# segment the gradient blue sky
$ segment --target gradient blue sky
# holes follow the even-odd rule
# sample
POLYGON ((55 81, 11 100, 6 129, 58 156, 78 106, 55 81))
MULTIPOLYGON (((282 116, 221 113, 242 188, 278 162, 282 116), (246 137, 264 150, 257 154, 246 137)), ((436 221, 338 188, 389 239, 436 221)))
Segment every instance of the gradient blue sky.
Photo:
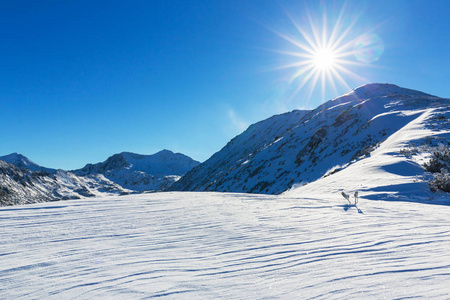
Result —
POLYGON ((308 30, 307 13, 318 27, 322 24, 322 15, 326 12, 330 27, 340 11, 345 15, 343 26, 356 18, 357 22, 348 35, 348 40, 368 32, 378 35, 383 42, 384 50, 378 60, 364 65, 346 67, 363 78, 342 75, 350 88, 373 82, 391 83, 449 98, 450 58, 450 1, 277 1, 273 0, 181 1, 164 0, 134 1, 42 1, 0 0, 0 102, 1 130, 0 155, 18 152, 47 167, 70 169, 105 160, 110 155, 124 151, 149 154, 165 149, 186 154, 203 162, 249 125, 272 115, 300 108, 314 108, 323 102, 349 91, 344 85, 337 85, 337 92, 326 86, 323 98, 318 85, 309 96, 308 84, 294 96, 298 81, 289 82, 296 69, 272 70, 294 60, 278 51, 295 51, 295 47, 274 32, 278 32, 294 38, 301 43, 305 42, 287 15, 291 16, 301 26, 308 30))

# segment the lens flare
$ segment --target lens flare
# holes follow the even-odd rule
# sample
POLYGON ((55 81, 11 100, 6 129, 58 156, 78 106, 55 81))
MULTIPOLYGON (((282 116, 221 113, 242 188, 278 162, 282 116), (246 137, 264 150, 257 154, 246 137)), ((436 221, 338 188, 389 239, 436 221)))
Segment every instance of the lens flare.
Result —
POLYGON ((357 60, 366 63, 371 63, 378 60, 382 54, 384 50, 384 46, 382 40, 378 35, 374 34, 368 34, 362 36, 356 40, 354 48, 354 54, 357 60))

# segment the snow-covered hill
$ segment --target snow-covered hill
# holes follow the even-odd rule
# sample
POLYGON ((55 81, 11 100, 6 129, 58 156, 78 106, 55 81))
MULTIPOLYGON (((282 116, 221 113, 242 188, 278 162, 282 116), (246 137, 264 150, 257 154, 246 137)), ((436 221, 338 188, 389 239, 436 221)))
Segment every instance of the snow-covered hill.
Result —
MULTIPOLYGON (((130 191, 125 189, 101 175, 79 176, 63 170, 55 170, 51 173, 44 171, 33 171, 23 168, 19 168, 12 164, 0 160, 0 206, 52 201, 71 199, 78 199, 87 197, 128 194, 130 191)), ((33 164, 30 165, 34 168, 33 164)))
MULTIPOLYGON (((323 177, 346 168, 358 161, 367 157, 385 141, 394 135, 401 136, 400 130, 409 124, 416 124, 429 129, 422 138, 434 130, 442 134, 449 130, 449 100, 389 84, 370 84, 358 88, 342 96, 329 101, 311 111, 296 111, 272 117, 249 127, 246 131, 229 142, 224 148, 209 159, 188 173, 171 187, 172 190, 197 191, 218 191, 278 194, 291 188, 313 182, 323 177)), ((440 136, 443 143, 448 143, 447 136, 444 134, 440 136)), ((394 156, 400 153, 390 153, 394 156)))
POLYGON ((73 171, 77 175, 81 176, 101 174, 110 180, 117 183, 123 187, 131 190, 140 191, 155 191, 162 190, 168 187, 189 171, 200 163, 181 153, 174 153, 168 150, 163 150, 153 155, 143 155, 127 152, 113 155, 103 162, 95 164, 88 164, 81 169, 73 171))
POLYGON ((17 207, 0 208, 0 299, 144 299, 151 298, 174 299, 437 299, 450 299, 450 206, 430 205, 414 203, 360 200, 360 213, 353 207, 345 206, 345 199, 318 194, 313 198, 263 195, 214 193, 154 193, 127 196, 36 204, 17 207))

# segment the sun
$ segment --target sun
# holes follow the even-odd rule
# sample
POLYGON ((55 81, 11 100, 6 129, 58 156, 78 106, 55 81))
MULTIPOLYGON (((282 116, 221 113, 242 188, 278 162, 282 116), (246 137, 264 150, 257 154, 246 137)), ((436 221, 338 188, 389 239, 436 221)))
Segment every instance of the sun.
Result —
POLYGON ((313 62, 316 68, 320 70, 329 70, 335 67, 336 61, 336 55, 333 51, 332 49, 328 49, 324 48, 326 49, 319 49, 313 56, 313 62))
POLYGON ((295 90, 289 100, 291 100, 302 89, 309 86, 309 100, 319 84, 321 89, 322 101, 325 101, 325 91, 332 91, 335 95, 339 94, 338 87, 343 87, 347 90, 352 90, 346 80, 357 82, 367 82, 367 79, 363 78, 360 73, 351 72, 352 68, 362 67, 366 68, 368 62, 375 61, 381 54, 383 50, 381 43, 375 40, 376 35, 361 31, 356 25, 358 18, 345 17, 344 6, 340 12, 331 18, 323 11, 321 16, 314 18, 310 15, 309 10, 305 9, 306 15, 301 18, 294 18, 286 11, 287 16, 296 29, 295 33, 287 34, 268 28, 277 35, 295 47, 291 51, 280 50, 274 51, 294 58, 294 60, 286 65, 276 67, 275 69, 290 69, 295 70, 289 81, 289 86, 294 86, 295 90), (366 59, 366 54, 371 57, 366 59))

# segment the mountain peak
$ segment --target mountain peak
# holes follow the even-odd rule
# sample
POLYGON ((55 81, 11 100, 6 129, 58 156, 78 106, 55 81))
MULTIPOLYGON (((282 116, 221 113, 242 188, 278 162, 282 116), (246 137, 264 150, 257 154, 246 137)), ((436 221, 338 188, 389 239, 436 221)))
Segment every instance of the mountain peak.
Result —
POLYGON ((160 190, 171 184, 180 177, 200 163, 185 155, 178 153, 174 153, 169 150, 165 149, 151 155, 146 155, 129 152, 123 152, 110 156, 106 161, 95 164, 87 164, 84 168, 73 171, 78 175, 102 174, 107 178, 123 186, 132 190, 160 190))
POLYGON ((24 159, 29 160, 28 158, 21 154, 17 152, 16 152, 0 157, 0 159, 4 160, 5 159, 24 159))
POLYGON ((175 154, 175 153, 169 150, 165 149, 164 149, 154 154, 160 154, 171 155, 175 154))
POLYGON ((0 156, 0 160, 2 160, 6 162, 14 165, 19 168, 34 171, 44 171, 49 172, 51 173, 55 171, 54 169, 46 168, 39 165, 35 163, 25 156, 19 153, 15 152, 8 155, 2 156, 0 156))
POLYGON ((337 99, 348 96, 355 96, 359 99, 366 99, 385 96, 398 95, 406 95, 427 96, 431 96, 431 95, 415 90, 400 87, 396 85, 387 83, 373 83, 364 85, 358 87, 346 94, 340 97, 336 98, 337 99))
POLYGON ((182 154, 176 154, 170 150, 164 149, 156 153, 149 155, 140 154, 132 152, 122 152, 118 154, 113 155, 109 158, 115 158, 115 159, 124 161, 128 163, 133 163, 133 161, 140 160, 146 160, 151 157, 155 159, 165 159, 177 156, 184 155, 182 154))

